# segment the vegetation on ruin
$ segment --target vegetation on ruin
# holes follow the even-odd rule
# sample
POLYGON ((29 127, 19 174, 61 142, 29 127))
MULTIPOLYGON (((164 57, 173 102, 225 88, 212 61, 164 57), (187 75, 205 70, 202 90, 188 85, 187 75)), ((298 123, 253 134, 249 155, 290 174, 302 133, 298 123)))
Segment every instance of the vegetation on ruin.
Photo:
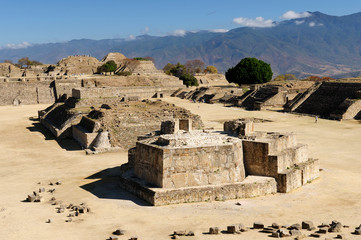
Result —
POLYGON ((284 74, 276 76, 274 80, 277 81, 282 81, 293 80, 297 80, 297 77, 293 74, 284 74))
POLYGON ((179 77, 187 87, 192 86, 198 86, 199 84, 198 85, 198 80, 192 75, 185 73, 187 74, 184 74, 179 77))
POLYGON ((259 84, 269 82, 272 78, 273 73, 269 64, 255 58, 243 58, 236 66, 232 67, 227 70, 225 75, 227 80, 234 83, 239 84, 259 84))
POLYGON ((204 69, 204 73, 209 73, 214 74, 218 73, 218 69, 214 66, 210 65, 208 66, 204 69))
POLYGON ((119 76, 129 76, 133 74, 129 71, 123 71, 121 72, 120 72, 115 73, 119 76))
MULTIPOLYGON (((27 57, 24 57, 19 59, 17 64, 14 64, 18 67, 22 68, 26 67, 27 68, 30 66, 42 65, 44 64, 40 62, 35 60, 31 60, 27 57)), ((13 64, 12 61, 8 60, 7 61, 12 64, 13 64)))
POLYGON ((195 74, 200 73, 204 71, 204 62, 200 60, 196 59, 194 60, 189 60, 184 64, 179 63, 175 64, 167 63, 163 68, 163 70, 166 74, 174 76, 180 78, 186 86, 197 86, 199 85, 197 80, 194 76, 195 74))
POLYGON ((143 61, 150 61, 154 62, 154 58, 153 58, 149 56, 145 57, 137 57, 133 58, 134 60, 143 61))
POLYGON ((99 73, 106 72, 115 72, 117 69, 117 65, 113 60, 109 60, 111 61, 108 61, 104 64, 99 67, 98 66, 98 71, 99 73))

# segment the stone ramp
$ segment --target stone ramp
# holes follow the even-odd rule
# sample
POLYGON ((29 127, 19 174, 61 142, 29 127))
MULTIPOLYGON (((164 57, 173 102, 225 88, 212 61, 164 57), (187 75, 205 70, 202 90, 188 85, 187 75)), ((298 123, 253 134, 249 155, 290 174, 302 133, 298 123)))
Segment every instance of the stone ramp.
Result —
POLYGON ((330 114, 330 118, 340 120, 347 120, 351 119, 358 118, 360 117, 361 109, 361 100, 359 99, 349 99, 347 98, 346 100, 339 105, 337 109, 330 114))
POLYGON ((238 106, 243 107, 250 110, 261 110, 263 106, 283 106, 285 103, 286 99, 286 95, 283 91, 282 87, 270 85, 266 85, 261 87, 260 88, 249 93, 247 92, 244 94, 248 94, 244 97, 242 96, 243 100, 239 101, 238 102, 238 106))
POLYGON ((316 83, 316 84, 304 92, 303 93, 299 93, 296 97, 287 103, 286 103, 284 107, 284 111, 288 112, 292 112, 293 111, 299 106, 312 94, 321 86, 321 83, 316 83))
POLYGON ((347 98, 352 99, 358 99, 360 94, 361 88, 361 83, 349 83, 327 82, 323 82, 316 91, 315 91, 296 108, 295 107, 294 112, 306 114, 317 115, 321 117, 330 118, 332 113, 338 109, 339 107, 342 108, 342 104, 347 98))

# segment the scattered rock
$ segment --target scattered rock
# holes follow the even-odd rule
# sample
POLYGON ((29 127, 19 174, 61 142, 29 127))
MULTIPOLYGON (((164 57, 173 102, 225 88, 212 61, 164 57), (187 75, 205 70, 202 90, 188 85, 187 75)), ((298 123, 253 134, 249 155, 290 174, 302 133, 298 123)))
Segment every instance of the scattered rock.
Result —
POLYGON ((297 236, 302 235, 302 232, 300 230, 294 229, 292 230, 289 231, 289 232, 291 236, 297 236))
POLYGON ((270 228, 266 227, 264 228, 263 228, 262 232, 267 233, 271 233, 275 232, 275 229, 274 228, 270 228))
POLYGON ((231 226, 227 226, 227 233, 234 234, 238 231, 236 231, 236 226, 234 225, 229 225, 231 226))
POLYGON ((280 236, 279 232, 272 232, 271 235, 271 237, 276 238, 280 238, 280 236))
POLYGON ((236 205, 240 206, 243 205, 239 202, 237 202, 236 205))
POLYGON ((275 229, 280 229, 280 225, 279 225, 276 223, 272 223, 271 227, 275 229))
POLYGON ((187 236, 195 236, 194 232, 193 231, 189 231, 186 235, 187 236))
POLYGON ((302 229, 310 229, 314 227, 314 225, 312 221, 303 221, 302 224, 302 229))
POLYGON ((34 202, 36 198, 37 197, 33 194, 29 195, 28 196, 26 200, 26 201, 30 202, 34 202))
POLYGON ((110 240, 118 240, 118 237, 113 235, 114 236, 110 236, 109 239, 110 240))
POLYGON ((354 234, 357 235, 361 235, 361 228, 356 229, 358 228, 356 228, 354 234))
POLYGON ((61 181, 58 181, 54 184, 59 185, 63 184, 62 183, 61 181))
POLYGON ((72 222, 72 218, 69 218, 65 221, 68 222, 72 222))
POLYGON ((286 237, 290 236, 289 232, 288 232, 284 230, 280 229, 281 230, 278 230, 280 237, 286 237))
POLYGON ((319 230, 317 232, 321 234, 326 234, 327 232, 327 228, 319 228, 319 230))
POLYGON ((39 193, 45 192, 45 188, 39 188, 39 193))
POLYGON ((238 225, 239 229, 239 231, 244 232, 248 231, 249 229, 249 228, 245 226, 245 225, 241 223, 241 224, 238 225))
POLYGON ((255 229, 263 229, 264 228, 264 224, 259 222, 254 222, 253 227, 255 229))
POLYGON ((174 231, 173 235, 181 236, 185 236, 186 235, 186 231, 181 230, 179 231, 174 231))
POLYGON ((116 229, 113 233, 114 235, 118 235, 119 236, 120 235, 124 235, 125 231, 120 229, 116 229))
POLYGON ((340 222, 334 221, 333 221, 328 231, 331 232, 339 232, 341 231, 343 226, 340 222))
POLYGON ((289 230, 294 230, 292 229, 301 230, 302 229, 301 225, 298 223, 294 224, 289 227, 289 230))
POLYGON ((209 234, 219 234, 219 228, 217 227, 210 227, 209 230, 209 234))
POLYGON ((317 233, 313 233, 309 236, 316 238, 320 238, 321 236, 321 235, 317 233))
POLYGON ((343 234, 339 234, 335 237, 338 239, 346 239, 345 235, 343 234))
POLYGON ((47 223, 51 223, 51 219, 49 219, 45 222, 47 223))
POLYGON ((302 234, 297 236, 296 235, 295 240, 300 240, 306 238, 306 235, 304 234, 302 234))

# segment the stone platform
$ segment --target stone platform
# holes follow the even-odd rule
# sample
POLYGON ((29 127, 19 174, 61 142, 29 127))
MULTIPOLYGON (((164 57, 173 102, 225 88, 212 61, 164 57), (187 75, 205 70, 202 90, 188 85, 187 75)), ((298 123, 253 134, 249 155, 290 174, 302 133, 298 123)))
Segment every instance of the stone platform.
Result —
POLYGON ((162 188, 150 186, 147 182, 135 176, 132 170, 128 170, 130 171, 123 173, 120 179, 120 187, 143 199, 152 205, 157 206, 172 204, 211 201, 220 201, 234 199, 258 197, 270 194, 275 194, 277 191, 277 184, 274 178, 270 177, 256 176, 248 176, 241 182, 223 184, 213 185, 195 186, 179 188, 162 188))

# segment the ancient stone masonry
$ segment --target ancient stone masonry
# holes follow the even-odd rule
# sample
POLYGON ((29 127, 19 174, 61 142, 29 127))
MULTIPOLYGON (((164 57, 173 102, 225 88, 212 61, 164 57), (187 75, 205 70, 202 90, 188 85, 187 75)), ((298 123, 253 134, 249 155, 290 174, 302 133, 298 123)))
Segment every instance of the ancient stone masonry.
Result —
POLYGON ((111 76, 105 76, 100 74, 96 74, 98 67, 105 63, 104 61, 113 60, 119 64, 123 61, 129 61, 122 53, 109 53, 102 61, 98 61, 96 58, 88 56, 70 56, 61 60, 55 65, 45 64, 37 66, 30 66, 21 69, 9 63, 0 63, 0 105, 10 105, 48 103, 50 104, 56 101, 63 101, 67 98, 72 96, 72 90, 75 88, 82 92, 82 97, 95 98, 117 97, 121 95, 126 98, 130 97, 147 98, 161 98, 170 95, 177 90, 184 88, 183 82, 178 78, 167 75, 160 70, 156 69, 152 61, 137 61, 137 66, 132 70, 133 74, 129 76, 111 76))
POLYGON ((253 197, 277 192, 288 192, 301 186, 311 181, 319 176, 319 161, 314 159, 308 159, 307 146, 296 143, 295 135, 261 132, 253 132, 253 121, 234 121, 226 122, 224 126, 225 132, 221 133, 198 130, 186 131, 180 130, 181 126, 178 120, 162 122, 161 132, 166 134, 139 140, 131 155, 133 168, 124 172, 121 178, 121 187, 139 196, 154 205, 160 205, 187 202, 234 199, 238 198, 253 197))
POLYGON ((360 118, 361 112, 361 83, 341 82, 323 82, 315 87, 311 88, 305 94, 295 98, 295 100, 290 104, 285 106, 285 111, 301 113, 304 114, 317 115, 321 117, 335 119, 339 120, 346 119, 360 118))

